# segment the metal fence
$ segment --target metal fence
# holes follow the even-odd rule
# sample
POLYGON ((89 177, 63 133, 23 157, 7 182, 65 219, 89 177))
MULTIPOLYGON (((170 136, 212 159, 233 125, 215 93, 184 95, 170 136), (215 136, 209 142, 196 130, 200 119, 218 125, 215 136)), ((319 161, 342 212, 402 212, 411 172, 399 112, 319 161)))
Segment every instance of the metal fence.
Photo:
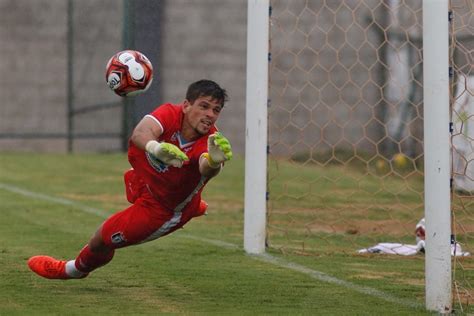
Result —
POLYGON ((110 56, 123 48, 134 48, 142 51, 157 65, 159 61, 154 58, 159 50, 160 2, 100 0, 68 1, 4 1, 0 1, 0 37, 7 45, 2 45, 3 56, 8 56, 0 64, 3 72, 8 71, 12 76, 0 78, 2 102, 0 116, 0 150, 81 151, 116 151, 125 149, 130 131, 146 107, 131 106, 136 103, 146 103, 147 98, 156 98, 159 93, 158 80, 154 83, 155 87, 147 95, 133 99, 123 99, 110 92, 105 83, 105 65, 110 56), (147 32, 148 38, 136 35, 141 29, 153 27, 154 32, 147 32), (139 13, 141 18, 139 23, 135 20, 139 13))

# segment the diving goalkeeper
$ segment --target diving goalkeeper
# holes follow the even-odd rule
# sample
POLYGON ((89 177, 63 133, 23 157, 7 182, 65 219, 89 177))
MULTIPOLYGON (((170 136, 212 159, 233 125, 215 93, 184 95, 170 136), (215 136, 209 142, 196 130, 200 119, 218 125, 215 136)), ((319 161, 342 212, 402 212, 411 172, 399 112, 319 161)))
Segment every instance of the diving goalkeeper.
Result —
POLYGON ((216 129, 215 124, 227 99, 226 91, 213 81, 201 80, 189 85, 184 103, 178 105, 163 104, 141 120, 134 130, 129 142, 128 158, 132 168, 124 174, 127 199, 132 205, 126 209, 115 214, 105 220, 74 260, 61 260, 42 255, 31 257, 28 261, 29 268, 37 274, 47 279, 77 279, 86 277, 92 271, 110 262, 116 249, 151 241, 171 233, 184 225, 192 218, 202 215, 206 212, 207 204, 201 200, 201 193, 208 180, 219 173, 223 163, 233 157, 229 141, 216 129))

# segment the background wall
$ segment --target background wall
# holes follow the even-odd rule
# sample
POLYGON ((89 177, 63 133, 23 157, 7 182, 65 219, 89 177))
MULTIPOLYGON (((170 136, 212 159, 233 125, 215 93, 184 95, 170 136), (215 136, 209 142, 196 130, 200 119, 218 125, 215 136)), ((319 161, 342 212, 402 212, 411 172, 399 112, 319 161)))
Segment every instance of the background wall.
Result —
MULTIPOLYGON (((74 0, 72 14, 72 33, 69 38, 73 47, 73 108, 80 111, 98 104, 107 104, 102 110, 74 115, 73 130, 78 137, 74 142, 73 151, 116 151, 121 149, 122 100, 109 91, 104 79, 104 68, 109 57, 124 47, 124 38, 132 33, 133 41, 125 44, 145 52, 155 65, 155 81, 148 94, 136 98, 133 110, 129 115, 134 123, 161 102, 181 102, 190 83, 205 77, 215 80, 228 90, 230 100, 219 124, 220 129, 232 139, 236 152, 243 152, 245 117, 246 1, 242 0, 164 1, 154 1, 74 0), (124 12, 130 4, 135 8, 130 12, 124 12), (90 138, 95 133, 98 137, 90 138)), ((0 65, 0 69, 4 75, 0 77, 0 150, 53 151, 67 151, 66 139, 67 131, 68 0, 0 0, 0 65)))
POLYGON ((206 78, 216 81, 228 91, 229 101, 218 123, 219 129, 230 138, 232 144, 236 151, 242 153, 244 148, 245 112, 246 56, 246 27, 247 5, 245 0, 227 0, 223 1, 213 0, 182 0, 165 2, 163 14, 162 61, 161 67, 163 99, 178 102, 183 101, 188 84, 199 79, 206 78))

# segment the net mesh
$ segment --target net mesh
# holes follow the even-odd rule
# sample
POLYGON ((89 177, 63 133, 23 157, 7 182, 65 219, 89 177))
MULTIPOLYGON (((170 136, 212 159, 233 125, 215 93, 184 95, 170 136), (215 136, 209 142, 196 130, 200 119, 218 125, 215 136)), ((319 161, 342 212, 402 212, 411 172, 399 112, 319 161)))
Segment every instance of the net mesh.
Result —
MULTIPOLYGON (((318 1, 273 1, 271 2, 269 136, 269 188, 267 241, 269 246, 285 252, 316 253, 351 253, 384 242, 416 245, 415 226, 424 217, 423 160, 422 1, 375 1, 370 0, 318 1)), ((451 2, 453 16, 451 40, 453 132, 454 181, 453 200, 453 230, 463 251, 471 250, 474 228, 474 178, 472 141, 474 126, 469 131, 469 122, 474 120, 474 86, 472 67, 474 52, 474 20, 472 2, 467 0, 451 2), (460 183, 473 186, 463 188, 460 183)), ((456 257, 455 279, 456 295, 464 304, 471 299, 472 289, 469 280, 473 266, 468 257, 456 257)))

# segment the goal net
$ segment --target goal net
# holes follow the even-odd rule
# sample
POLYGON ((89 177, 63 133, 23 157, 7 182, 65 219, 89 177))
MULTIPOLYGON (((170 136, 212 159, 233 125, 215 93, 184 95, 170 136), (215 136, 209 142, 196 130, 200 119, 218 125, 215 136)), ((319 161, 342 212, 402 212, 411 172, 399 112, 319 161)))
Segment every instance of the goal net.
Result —
MULTIPOLYGON (((382 242, 394 244, 392 252, 398 253, 397 244, 413 245, 418 252, 415 229, 424 216, 423 54, 422 27, 422 1, 385 0, 303 1, 273 1, 271 2, 270 31, 268 130, 268 190, 266 242, 269 247, 285 252, 294 252, 306 254, 337 253, 355 254, 358 250, 370 248, 382 242)), ((474 46, 474 11, 472 0, 454 1, 450 2, 451 17, 450 44, 450 75, 452 138, 452 241, 458 254, 474 250, 474 73, 473 68, 474 46)), ((453 299, 463 306, 468 306, 474 293, 470 283, 474 265, 469 257, 453 256, 454 286, 453 299)))
MULTIPOLYGON (((452 18, 450 34, 450 61, 452 69, 451 87, 450 91, 451 121, 453 125, 451 141, 452 149, 452 176, 453 180, 452 191, 452 219, 453 237, 459 244, 473 252, 474 232, 474 119, 474 3, 468 0, 464 1, 452 0, 451 5, 452 18)), ((464 258, 454 257, 453 269, 454 273, 454 300, 460 304, 470 304, 468 312, 474 311, 473 305, 474 295, 473 283, 474 267, 472 260, 463 260, 464 258)))

